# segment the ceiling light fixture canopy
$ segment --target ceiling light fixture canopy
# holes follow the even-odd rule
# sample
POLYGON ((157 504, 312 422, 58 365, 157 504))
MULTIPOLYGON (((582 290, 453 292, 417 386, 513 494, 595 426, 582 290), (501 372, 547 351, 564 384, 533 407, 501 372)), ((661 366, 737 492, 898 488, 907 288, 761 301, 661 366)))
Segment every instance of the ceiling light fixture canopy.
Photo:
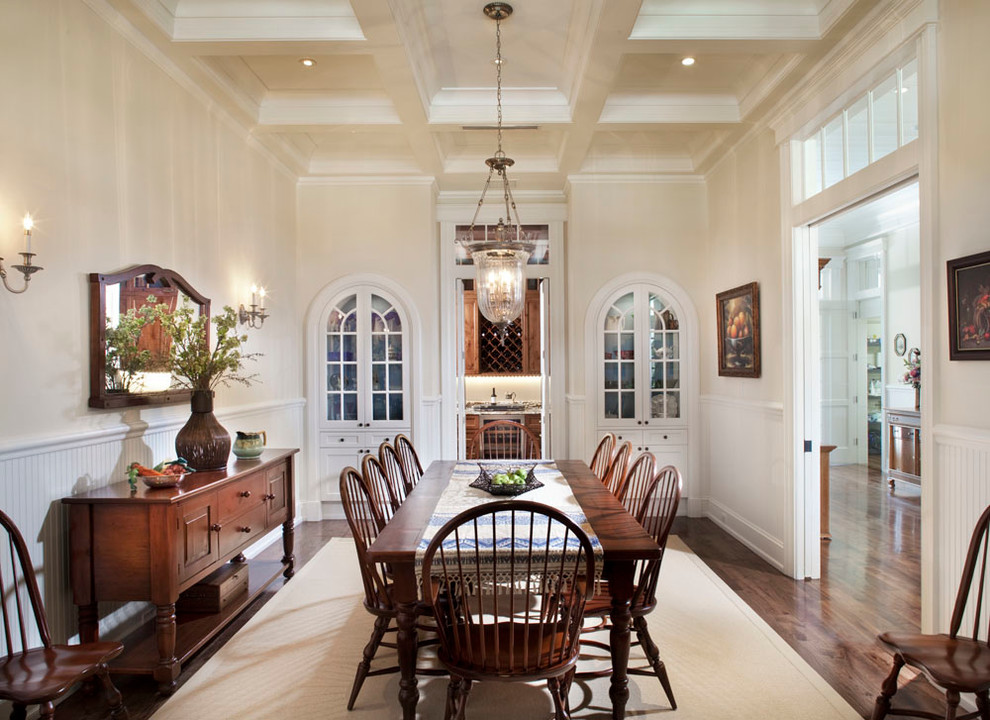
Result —
POLYGON ((535 241, 526 239, 522 231, 507 172, 514 164, 514 160, 506 156, 502 148, 502 134, 501 75, 503 64, 501 54, 501 22, 513 12, 512 6, 504 2, 491 2, 483 7, 484 15, 496 21, 496 51, 497 149, 494 155, 485 161, 489 172, 467 236, 458 241, 470 254, 476 269, 476 291, 479 311, 495 325, 504 343, 510 325, 523 311, 525 300, 525 267, 535 247, 535 241), (489 228, 479 237, 473 232, 487 193, 495 176, 501 182, 504 214, 493 229, 489 228))

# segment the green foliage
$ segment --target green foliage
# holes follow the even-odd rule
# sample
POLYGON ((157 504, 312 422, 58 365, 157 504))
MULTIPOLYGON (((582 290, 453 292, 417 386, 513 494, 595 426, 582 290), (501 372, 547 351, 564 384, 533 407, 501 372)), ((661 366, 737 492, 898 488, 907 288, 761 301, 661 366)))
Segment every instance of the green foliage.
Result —
POLYGON ((236 329, 238 318, 237 312, 230 306, 224 306, 223 312, 212 317, 215 328, 215 342, 211 349, 209 342, 209 330, 206 318, 186 302, 170 314, 166 305, 156 305, 155 316, 160 322, 165 333, 171 340, 168 363, 173 375, 173 383, 178 386, 198 390, 211 390, 222 384, 227 386, 232 382, 249 385, 257 378, 257 374, 247 375, 242 373, 244 361, 258 357, 259 353, 244 353, 241 346, 248 339, 246 334, 237 334, 236 329))
POLYGON ((140 350, 138 346, 144 328, 155 320, 156 313, 153 305, 146 305, 139 308, 131 308, 125 313, 119 316, 118 323, 115 327, 107 325, 105 333, 106 340, 105 367, 106 389, 112 392, 130 392, 130 387, 135 375, 146 369, 151 359, 151 352, 147 350, 140 350))

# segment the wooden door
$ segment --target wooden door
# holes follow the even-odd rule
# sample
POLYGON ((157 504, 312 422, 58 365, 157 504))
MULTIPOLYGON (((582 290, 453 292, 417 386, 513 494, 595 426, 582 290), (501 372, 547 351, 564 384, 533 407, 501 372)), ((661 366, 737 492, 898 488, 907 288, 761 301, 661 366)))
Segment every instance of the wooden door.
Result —
POLYGON ((477 293, 473 290, 464 290, 464 374, 469 375, 477 375, 479 371, 479 347, 478 324, 477 293))

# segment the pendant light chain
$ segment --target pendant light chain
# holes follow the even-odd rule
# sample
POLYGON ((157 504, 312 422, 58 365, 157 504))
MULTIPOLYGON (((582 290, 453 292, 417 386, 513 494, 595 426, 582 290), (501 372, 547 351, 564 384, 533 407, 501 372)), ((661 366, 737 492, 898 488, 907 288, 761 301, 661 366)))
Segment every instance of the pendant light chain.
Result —
POLYGON ((504 155, 502 148, 502 122, 503 118, 502 107, 502 93, 501 89, 502 73, 501 42, 501 29, 500 18, 496 16, 496 70, 497 92, 497 151, 496 156, 500 158, 504 155))

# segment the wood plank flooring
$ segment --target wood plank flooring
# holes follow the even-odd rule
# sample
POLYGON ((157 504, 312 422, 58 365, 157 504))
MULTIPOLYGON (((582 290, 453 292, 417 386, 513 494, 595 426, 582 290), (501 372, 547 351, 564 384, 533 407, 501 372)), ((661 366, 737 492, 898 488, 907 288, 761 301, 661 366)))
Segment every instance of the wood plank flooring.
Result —
MULTIPOLYGON (((877 633, 887 629, 916 630, 920 623, 920 493, 917 487, 899 483, 892 493, 876 471, 860 465, 831 468, 831 523, 833 539, 823 550, 823 580, 796 582, 782 575, 709 520, 679 518, 673 530, 865 718, 869 717, 881 682, 889 670, 890 656, 874 641, 877 633)), ((150 678, 117 676, 115 680, 123 693, 132 720, 147 720, 163 702, 150 678)), ((300 524, 295 533, 297 564, 301 568, 331 537, 346 536, 348 531, 342 520, 300 524)), ((179 678, 180 685, 210 658, 280 587, 280 581, 192 659, 179 678)), ((943 712, 941 697, 923 678, 914 678, 906 669, 900 676, 908 682, 895 699, 914 708, 943 712)), ((88 696, 79 691, 59 706, 58 717, 91 720, 107 717, 102 695, 88 696)), ((280 555, 280 542, 264 552, 276 560, 280 555)))

